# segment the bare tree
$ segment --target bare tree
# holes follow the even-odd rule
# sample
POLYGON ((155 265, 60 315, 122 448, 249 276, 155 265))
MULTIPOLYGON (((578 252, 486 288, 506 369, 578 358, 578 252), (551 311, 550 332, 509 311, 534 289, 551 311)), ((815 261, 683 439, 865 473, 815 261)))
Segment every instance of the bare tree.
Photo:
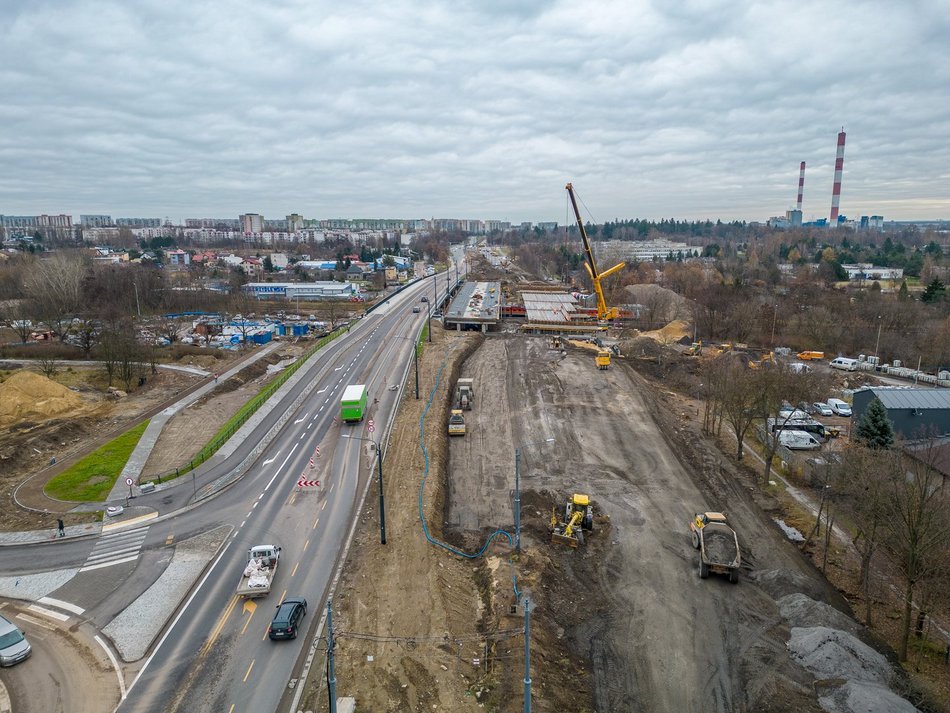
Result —
POLYGON ((50 330, 63 339, 73 316, 79 311, 82 303, 82 290, 88 267, 86 261, 82 256, 56 252, 51 258, 37 261, 24 280, 24 291, 32 299, 37 311, 37 316, 50 330))
POLYGON ((755 420, 759 418, 762 410, 760 403, 761 395, 754 377, 756 372, 748 369, 744 360, 735 354, 727 353, 716 359, 725 363, 720 383, 722 388, 720 396, 723 416, 732 428, 737 440, 737 459, 743 459, 744 439, 755 420))
POLYGON ((30 318, 35 312, 28 299, 19 299, 17 300, 10 300, 4 304, 1 314, 3 319, 14 332, 24 345, 29 339, 34 330, 34 326, 30 318))
POLYGON ((37 364, 42 374, 50 379, 58 372, 58 366, 57 361, 54 357, 48 356, 45 354, 37 359, 37 364))
POLYGON ((853 442, 847 449, 844 462, 839 470, 838 483, 853 516, 852 521, 855 534, 852 542, 860 559, 859 577, 865 604, 864 622, 869 628, 872 624, 871 570, 873 559, 880 546, 884 531, 888 493, 888 471, 892 470, 897 454, 890 451, 873 450, 853 442))
POLYGON ((886 500, 887 514, 887 533, 886 544, 904 580, 904 606, 898 654, 901 661, 907 660, 912 610, 919 585, 939 572, 945 564, 950 543, 950 499, 944 486, 944 477, 935 466, 939 451, 932 438, 915 447, 913 456, 903 454, 895 460, 895 465, 890 474, 890 491, 886 500))

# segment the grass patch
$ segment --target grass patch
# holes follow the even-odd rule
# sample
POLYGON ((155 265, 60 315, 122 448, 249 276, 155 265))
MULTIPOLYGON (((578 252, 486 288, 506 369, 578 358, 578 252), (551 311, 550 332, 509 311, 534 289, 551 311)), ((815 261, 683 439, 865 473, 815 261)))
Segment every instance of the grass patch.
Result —
POLYGON ((71 501, 101 501, 105 500, 150 421, 146 420, 96 450, 52 479, 45 487, 45 492, 53 498, 71 501))

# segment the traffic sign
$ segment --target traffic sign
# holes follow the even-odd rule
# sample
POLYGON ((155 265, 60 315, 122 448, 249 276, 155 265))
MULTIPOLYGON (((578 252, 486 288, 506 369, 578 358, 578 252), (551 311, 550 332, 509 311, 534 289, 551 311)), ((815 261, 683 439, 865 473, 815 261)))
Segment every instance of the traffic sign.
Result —
POLYGON ((371 418, 368 422, 368 426, 371 428, 375 427, 374 426, 374 422, 371 418))
POLYGON ((127 477, 125 481, 126 483, 126 485, 131 486, 133 485, 134 481, 131 477, 127 477))
POLYGON ((372 433, 376 430, 375 429, 373 425, 369 425, 368 428, 368 432, 372 433))
POLYGON ((320 483, 318 480, 308 480, 302 477, 297 481, 297 487, 319 487, 320 483))

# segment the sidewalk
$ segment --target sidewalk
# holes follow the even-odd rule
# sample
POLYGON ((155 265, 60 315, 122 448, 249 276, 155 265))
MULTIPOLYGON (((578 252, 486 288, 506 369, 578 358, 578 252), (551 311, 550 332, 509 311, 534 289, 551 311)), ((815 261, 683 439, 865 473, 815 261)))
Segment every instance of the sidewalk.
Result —
POLYGON ((108 497, 107 502, 117 501, 125 497, 129 487, 126 483, 128 477, 137 482, 152 450, 157 442, 165 425, 170 418, 217 387, 219 381, 224 381, 283 345, 279 342, 273 342, 253 353, 246 359, 236 364, 213 380, 192 392, 182 399, 153 417, 129 458, 108 497))

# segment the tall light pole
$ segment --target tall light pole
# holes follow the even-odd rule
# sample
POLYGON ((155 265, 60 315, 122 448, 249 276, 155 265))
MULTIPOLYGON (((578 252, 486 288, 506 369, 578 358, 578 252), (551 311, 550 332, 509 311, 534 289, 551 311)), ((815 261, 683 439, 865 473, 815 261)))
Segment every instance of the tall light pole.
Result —
MULTIPOLYGON (((428 340, 431 344, 432 341, 431 324, 431 309, 427 314, 427 322, 428 340)), ((437 295, 437 274, 433 276, 433 298, 436 303, 438 300, 437 295)))
POLYGON ((515 485, 514 508, 515 532, 515 549, 520 552, 521 546, 521 508, 520 485, 520 471, 521 449, 525 448, 532 445, 537 445, 554 442, 555 438, 548 438, 543 440, 531 442, 523 444, 515 449, 515 485))
POLYGON ((379 508, 380 530, 380 543, 386 545, 385 513, 384 496, 383 467, 382 464, 382 453, 380 443, 372 439, 348 434, 342 434, 342 438, 348 438, 354 440, 365 441, 374 444, 377 454, 378 471, 379 493, 379 508))
POLYGON ((777 303, 773 307, 773 318, 771 331, 770 348, 774 350, 774 341, 775 329, 777 314, 777 303))
POLYGON ((531 602, 526 596, 523 602, 524 616, 524 634, 525 644, 524 667, 524 676, 523 680, 524 688, 523 699, 523 709, 524 713, 531 713, 531 689, 532 683, 530 675, 530 618, 531 602))
POLYGON ((875 356, 879 356, 879 346, 881 331, 882 323, 882 319, 881 315, 878 315, 878 319, 879 325, 875 349, 875 356))

